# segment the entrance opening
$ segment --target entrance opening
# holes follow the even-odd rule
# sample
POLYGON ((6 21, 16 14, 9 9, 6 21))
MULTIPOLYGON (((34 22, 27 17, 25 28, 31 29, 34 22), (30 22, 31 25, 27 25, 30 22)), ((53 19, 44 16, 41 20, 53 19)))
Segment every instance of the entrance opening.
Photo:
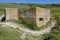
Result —
POLYGON ((5 22, 6 18, 5 15, 3 18, 2 16, 1 22, 5 22))
POLYGON ((39 18, 39 21, 43 21, 43 18, 39 18))

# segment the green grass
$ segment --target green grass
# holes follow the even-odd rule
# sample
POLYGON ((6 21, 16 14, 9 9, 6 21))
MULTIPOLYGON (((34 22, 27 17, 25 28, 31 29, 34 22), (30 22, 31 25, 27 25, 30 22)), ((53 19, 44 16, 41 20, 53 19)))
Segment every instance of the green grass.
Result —
POLYGON ((20 40, 21 33, 20 30, 18 30, 13 28, 5 27, 1 27, 0 25, 0 40, 20 40))
POLYGON ((29 23, 29 21, 20 19, 21 20, 9 20, 12 22, 16 23, 20 25, 20 24, 25 25, 23 26, 33 30, 37 30, 37 25, 36 27, 35 23, 30 21, 29 23))
MULTIPOLYGON (((21 36, 22 36, 24 32, 19 30, 20 29, 16 29, 8 27, 2 27, 2 25, 0 25, 0 40, 22 40, 21 36)), ((32 35, 29 33, 27 33, 24 40, 42 40, 43 38, 41 35, 37 36, 32 35)))
POLYGON ((30 7, 28 5, 24 5, 14 4, 0 4, 0 9, 9 8, 21 8, 30 7))
POLYGON ((40 27, 36 27, 38 26, 33 22, 25 20, 19 19, 21 20, 8 20, 11 22, 19 24, 17 25, 21 25, 21 24, 25 26, 21 26, 27 28, 31 30, 36 30, 36 31, 44 29, 51 26, 51 23, 54 21, 52 19, 46 23, 47 24, 40 27))
POLYGON ((4 9, 0 9, 0 15, 1 17, 4 13, 4 9))
POLYGON ((43 40, 43 36, 42 35, 36 36, 30 35, 32 34, 27 34, 25 40, 43 40))

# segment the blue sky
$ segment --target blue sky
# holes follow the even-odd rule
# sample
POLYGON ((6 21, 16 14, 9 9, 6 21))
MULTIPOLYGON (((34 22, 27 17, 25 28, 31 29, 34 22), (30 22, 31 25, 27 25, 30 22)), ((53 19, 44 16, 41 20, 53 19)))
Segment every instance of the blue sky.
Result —
POLYGON ((30 3, 41 4, 60 4, 60 0, 0 0, 0 3, 30 3))

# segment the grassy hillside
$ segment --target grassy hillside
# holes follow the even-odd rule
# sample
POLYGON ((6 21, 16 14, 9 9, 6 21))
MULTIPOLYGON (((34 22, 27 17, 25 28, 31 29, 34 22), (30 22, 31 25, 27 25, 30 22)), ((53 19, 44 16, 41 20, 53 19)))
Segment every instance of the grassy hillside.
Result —
MULTIPOLYGON (((25 8, 30 7, 38 7, 36 6, 45 8, 50 9, 51 13, 50 11, 51 15, 51 19, 58 21, 57 22, 54 28, 52 28, 53 30, 48 34, 44 34, 42 38, 40 34, 38 37, 31 35, 27 34, 26 38, 24 39, 27 40, 60 40, 60 4, 45 4, 47 5, 41 4, 0 4, 0 14, 1 16, 4 12, 4 8, 8 7, 15 8, 23 8, 27 7, 25 8)), ((21 31, 16 29, 10 28, 7 27, 7 28, 0 27, 0 40, 20 40, 21 32, 21 31), (19 32, 18 33, 18 31, 19 31, 19 32)))

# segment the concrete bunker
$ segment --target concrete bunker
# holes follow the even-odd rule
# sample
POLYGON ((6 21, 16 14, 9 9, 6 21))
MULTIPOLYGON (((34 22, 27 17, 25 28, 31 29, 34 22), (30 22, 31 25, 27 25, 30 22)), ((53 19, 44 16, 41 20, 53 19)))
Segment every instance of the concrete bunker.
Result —
POLYGON ((6 20, 15 19, 13 20, 18 20, 22 19, 30 21, 32 21, 39 27, 45 25, 50 19, 50 10, 48 9, 37 7, 34 8, 30 7, 28 8, 5 8, 6 20))

